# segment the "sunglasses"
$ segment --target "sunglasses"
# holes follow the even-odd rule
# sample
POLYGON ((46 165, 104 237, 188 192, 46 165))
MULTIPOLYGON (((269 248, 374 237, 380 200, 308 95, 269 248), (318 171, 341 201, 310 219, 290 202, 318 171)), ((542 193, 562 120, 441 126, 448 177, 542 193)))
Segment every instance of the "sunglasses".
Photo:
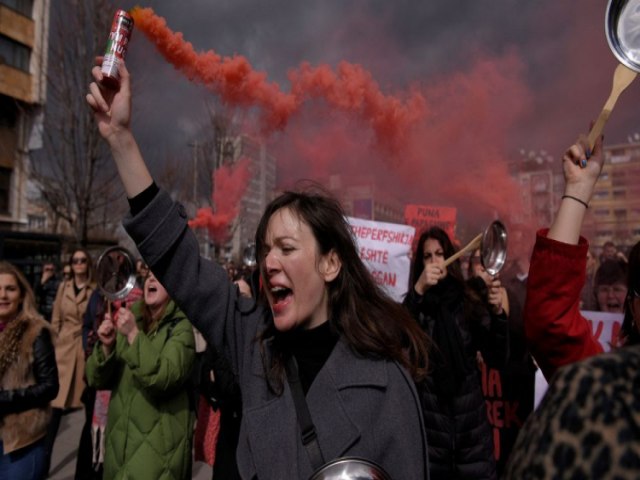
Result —
POLYGON ((79 258, 73 258, 71 263, 74 264, 85 264, 87 263, 87 259, 86 257, 83 257, 79 258))
POLYGON ((45 267, 43 270, 47 272, 51 272, 56 270, 52 267, 45 267))

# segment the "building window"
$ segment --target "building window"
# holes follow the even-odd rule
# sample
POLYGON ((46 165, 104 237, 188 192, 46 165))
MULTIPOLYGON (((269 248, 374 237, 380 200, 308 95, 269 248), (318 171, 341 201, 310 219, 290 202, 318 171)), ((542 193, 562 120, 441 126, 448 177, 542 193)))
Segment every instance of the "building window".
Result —
POLYGON ((0 214, 9 214, 9 206, 10 190, 11 178, 12 170, 7 168, 0 168, 0 214))
POLYGON ((29 48, 3 35, 0 35, 0 64, 5 64, 17 69, 27 72, 29 71, 30 52, 29 48))
POLYGON ((594 199, 605 199, 609 197, 609 192, 605 190, 603 191, 596 191, 593 196, 594 199))
POLYGON ((618 220, 621 219, 626 218, 627 214, 627 210, 625 209, 615 209, 614 212, 614 214, 618 220))
POLYGON ((46 224, 46 217, 43 215, 28 215, 28 228, 33 231, 44 231, 46 224))
POLYGON ((613 198, 616 199, 622 199, 626 197, 626 191, 622 190, 617 190, 613 192, 613 198))
POLYGON ((33 4, 33 0, 0 0, 0 5, 3 5, 29 18, 32 18, 33 4))

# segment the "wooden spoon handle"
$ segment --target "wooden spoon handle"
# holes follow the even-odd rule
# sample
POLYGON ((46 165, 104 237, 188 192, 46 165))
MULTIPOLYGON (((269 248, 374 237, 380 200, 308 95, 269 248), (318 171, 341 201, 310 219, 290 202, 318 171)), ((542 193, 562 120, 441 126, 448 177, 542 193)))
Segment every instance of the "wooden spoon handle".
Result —
POLYGON ((588 136, 589 149, 593 150, 596 140, 602 133, 605 125, 616 103, 619 96, 631 83, 637 77, 637 72, 620 63, 616 68, 614 73, 612 89, 610 94, 598 118, 592 128, 588 136))
POLYGON ((445 268, 450 264, 459 258, 466 253, 480 247, 482 239, 483 234, 481 233, 476 236, 472 241, 463 248, 445 260, 443 264, 443 268, 445 268))

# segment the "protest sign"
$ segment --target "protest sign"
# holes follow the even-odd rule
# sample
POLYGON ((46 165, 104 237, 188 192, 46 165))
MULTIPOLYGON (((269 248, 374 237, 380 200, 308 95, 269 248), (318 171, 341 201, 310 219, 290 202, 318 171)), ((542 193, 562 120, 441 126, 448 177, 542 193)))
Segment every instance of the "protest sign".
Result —
POLYGON ((374 221, 351 217, 347 217, 357 242, 360 257, 368 267, 375 281, 395 300, 401 303, 408 289, 411 247, 415 234, 415 230, 412 226, 374 221))
MULTIPOLYGON (((619 342, 618 338, 624 315, 621 313, 613 313, 589 311, 581 311, 581 314, 588 320, 591 325, 594 336, 601 344, 605 352, 607 352, 619 346, 619 342)), ((539 370, 536 375, 535 396, 535 407, 537 407, 547 389, 548 384, 539 370)))
POLYGON ((432 206, 424 205, 412 205, 410 204, 405 206, 405 211, 404 215, 406 224, 414 227, 418 235, 425 230, 433 226, 437 226, 443 229, 449 236, 452 241, 455 239, 455 227, 456 223, 457 209, 453 207, 432 206))

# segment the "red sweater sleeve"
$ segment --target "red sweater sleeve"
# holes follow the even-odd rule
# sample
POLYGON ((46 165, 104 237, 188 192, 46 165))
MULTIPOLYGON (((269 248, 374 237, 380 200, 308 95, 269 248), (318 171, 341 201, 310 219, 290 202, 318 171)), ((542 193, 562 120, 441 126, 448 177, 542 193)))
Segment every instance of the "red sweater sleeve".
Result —
POLYGON ((579 308, 580 292, 585 282, 588 242, 581 237, 578 245, 570 245, 547 238, 548 228, 538 232, 531 261, 527 286, 527 296, 524 313, 525 334, 531 351, 547 380, 551 378, 558 368, 571 363, 602 352, 602 345, 594 338, 590 324, 580 313, 579 308))

